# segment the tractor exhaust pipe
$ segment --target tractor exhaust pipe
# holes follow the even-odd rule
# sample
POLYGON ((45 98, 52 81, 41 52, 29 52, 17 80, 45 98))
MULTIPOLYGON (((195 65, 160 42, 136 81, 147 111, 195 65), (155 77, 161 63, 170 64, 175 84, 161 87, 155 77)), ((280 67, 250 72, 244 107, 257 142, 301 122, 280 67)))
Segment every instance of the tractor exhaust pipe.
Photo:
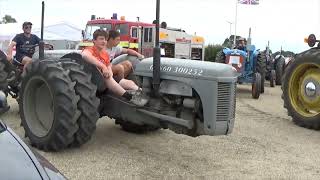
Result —
POLYGON ((153 50, 153 87, 155 91, 156 96, 157 95, 159 94, 160 80, 160 55, 159 38, 159 31, 160 13, 160 0, 157 0, 156 3, 156 33, 155 42, 155 46, 153 50))
POLYGON ((42 2, 42 7, 41 22, 41 40, 39 44, 39 59, 42 60, 44 59, 44 43, 43 39, 44 23, 44 9, 45 5, 43 0, 42 2))

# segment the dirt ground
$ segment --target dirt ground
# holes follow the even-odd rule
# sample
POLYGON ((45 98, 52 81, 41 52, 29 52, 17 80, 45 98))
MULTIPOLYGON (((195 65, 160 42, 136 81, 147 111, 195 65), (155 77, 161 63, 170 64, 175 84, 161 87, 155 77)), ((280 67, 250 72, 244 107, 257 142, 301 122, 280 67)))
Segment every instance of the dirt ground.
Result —
MULTIPOLYGON (((97 122, 97 129, 92 139, 80 148, 67 150, 55 153, 40 152, 62 172, 67 177, 71 179, 159 179, 320 179, 320 132, 299 127, 293 124, 283 107, 283 103, 280 97, 281 93, 280 87, 272 88, 266 88, 266 92, 257 100, 252 99, 249 86, 242 85, 238 87, 236 117, 233 133, 227 136, 203 136, 195 138, 176 134, 167 129, 141 135, 132 134, 122 131, 119 126, 115 125, 113 120, 102 118, 97 122)), ((14 100, 10 99, 11 110, 0 118, 22 137, 24 137, 24 131, 20 124, 17 104, 14 100)), ((28 143, 28 139, 23 139, 28 143)))

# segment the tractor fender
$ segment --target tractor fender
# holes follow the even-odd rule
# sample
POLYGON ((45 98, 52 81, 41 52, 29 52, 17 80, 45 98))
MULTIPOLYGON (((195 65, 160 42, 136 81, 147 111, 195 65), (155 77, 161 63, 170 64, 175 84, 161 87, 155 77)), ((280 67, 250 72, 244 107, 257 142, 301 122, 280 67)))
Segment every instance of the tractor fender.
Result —
POLYGON ((254 51, 253 54, 253 58, 256 59, 257 59, 259 53, 260 53, 259 49, 258 49, 254 51))
POLYGON ((234 49, 224 48, 223 51, 224 54, 227 55, 238 55, 242 56, 246 58, 247 57, 247 53, 244 51, 238 49, 234 49))
POLYGON ((100 92, 104 91, 106 88, 106 86, 104 82, 104 79, 101 73, 94 65, 87 62, 83 59, 81 54, 76 52, 72 52, 74 53, 69 53, 61 57, 61 59, 65 59, 66 58, 70 59, 83 66, 86 73, 91 74, 91 80, 97 87, 97 91, 100 92))
POLYGON ((134 69, 135 69, 136 65, 137 64, 141 61, 138 58, 138 57, 126 54, 121 54, 123 55, 118 56, 111 61, 112 64, 115 65, 127 60, 131 62, 134 69))
POLYGON ((231 54, 232 50, 228 48, 223 48, 223 52, 226 56, 227 55, 231 54))

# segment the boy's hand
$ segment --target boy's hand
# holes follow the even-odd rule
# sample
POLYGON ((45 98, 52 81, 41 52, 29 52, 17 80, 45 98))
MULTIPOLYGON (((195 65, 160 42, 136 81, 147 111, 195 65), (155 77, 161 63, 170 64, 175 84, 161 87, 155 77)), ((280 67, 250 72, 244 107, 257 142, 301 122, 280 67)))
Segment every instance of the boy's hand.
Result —
POLYGON ((11 55, 7 55, 7 60, 10 62, 12 62, 13 59, 11 55))
POLYGON ((109 70, 109 68, 105 67, 102 69, 102 73, 105 78, 109 78, 112 77, 112 71, 109 70))
POLYGON ((140 60, 145 58, 142 54, 138 54, 137 58, 138 56, 138 60, 139 58, 140 60))
POLYGON ((112 65, 111 64, 108 66, 107 67, 109 71, 110 76, 113 77, 112 65))

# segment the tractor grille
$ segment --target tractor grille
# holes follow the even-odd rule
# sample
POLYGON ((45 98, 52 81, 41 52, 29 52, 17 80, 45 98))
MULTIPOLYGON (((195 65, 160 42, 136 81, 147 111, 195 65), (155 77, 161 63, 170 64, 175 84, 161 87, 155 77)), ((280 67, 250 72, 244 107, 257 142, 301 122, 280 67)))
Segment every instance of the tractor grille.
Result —
POLYGON ((236 85, 232 83, 223 83, 219 82, 218 85, 218 93, 217 112, 217 121, 228 121, 231 119, 235 118, 235 99, 236 95, 235 88, 236 90, 236 85))

